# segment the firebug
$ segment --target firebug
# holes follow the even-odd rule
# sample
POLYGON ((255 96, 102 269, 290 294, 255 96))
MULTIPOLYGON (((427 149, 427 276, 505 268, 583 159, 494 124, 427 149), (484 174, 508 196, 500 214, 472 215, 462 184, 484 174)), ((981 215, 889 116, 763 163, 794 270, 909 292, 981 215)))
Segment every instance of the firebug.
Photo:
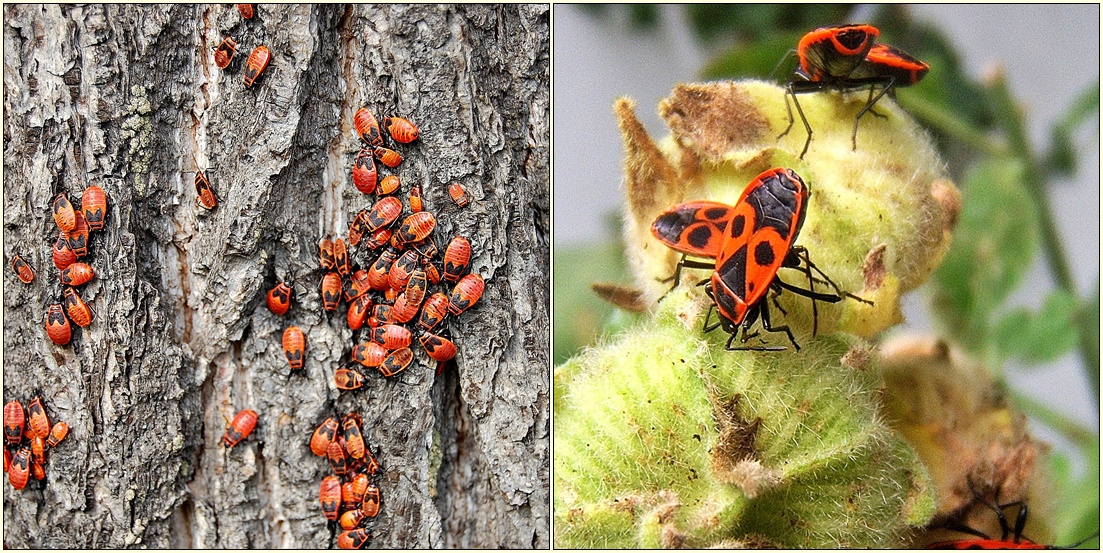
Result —
POLYGON ((381 303, 374 306, 371 314, 366 321, 370 327, 377 327, 382 325, 395 323, 398 322, 394 312, 394 307, 391 305, 381 303))
POLYGON ((382 146, 383 140, 377 120, 370 110, 364 107, 358 109, 354 116, 354 126, 360 137, 372 147, 377 147, 382 146))
POLYGON ((391 117, 384 117, 383 124, 394 141, 405 144, 412 142, 418 138, 419 134, 419 129, 407 119, 400 117, 393 116, 391 117))
POLYGON ((255 48, 247 59, 244 74, 244 81, 245 85, 251 87, 267 67, 272 57, 271 51, 265 45, 260 45, 255 48))
POLYGON ((405 244, 419 242, 427 237, 434 230, 436 223, 436 218, 431 212, 423 211, 411 215, 404 219, 395 232, 392 239, 400 247, 405 244))
POLYGON ((34 270, 31 267, 20 255, 16 254, 11 257, 11 267, 13 271, 22 282, 29 284, 34 280, 35 274, 34 270))
POLYGON ((363 294, 355 298, 349 305, 347 316, 347 322, 351 330, 357 330, 362 327, 372 306, 372 298, 367 294, 363 294))
POLYGON ((395 323, 406 323, 413 319, 418 313, 419 306, 413 304, 408 300, 406 292, 401 292, 396 298, 392 307, 392 315, 395 323))
POLYGON ((78 286, 84 284, 92 279, 95 275, 95 271, 90 265, 80 262, 74 262, 65 269, 60 272, 60 279, 63 284, 70 286, 78 286))
POLYGON ((457 282, 467 271, 471 254, 471 246, 469 240, 462 236, 456 236, 451 241, 445 251, 444 257, 443 274, 443 280, 450 282, 457 282))
POLYGON ((27 425, 28 435, 32 438, 38 437, 45 438, 50 435, 51 425, 43 404, 40 398, 36 397, 28 404, 27 411, 27 425))
POLYGON ((423 205, 421 193, 421 187, 417 185, 412 185, 409 195, 408 202, 411 211, 415 213, 422 212, 423 210, 423 205))
POLYGON ((284 282, 280 282, 271 290, 267 293, 266 300, 266 304, 270 311, 275 314, 281 316, 287 313, 291 303, 293 292, 292 286, 284 282))
POLYGON ((69 243, 74 253, 78 258, 85 257, 88 253, 87 248, 89 236, 89 230, 83 214, 80 210, 75 210, 74 215, 75 225, 73 230, 69 231, 68 236, 69 243))
POLYGON ((379 146, 374 148, 373 153, 376 158, 382 163, 388 167, 393 168, 398 166, 403 160, 402 156, 398 152, 384 147, 379 146))
POLYGON ((21 447, 13 458, 9 472, 9 481, 14 489, 21 490, 25 487, 29 479, 31 459, 30 450, 28 447, 21 447))
POLYGON ((93 185, 86 188, 82 194, 81 203, 81 210, 87 222, 88 227, 90 231, 98 231, 104 228, 107 205, 107 200, 105 192, 101 187, 93 185))
POLYGON ((343 422, 343 431, 346 442, 346 449, 350 457, 354 459, 362 459, 364 456, 365 444, 360 427, 355 418, 346 417, 343 422))
POLYGON ((257 422, 258 416, 256 412, 250 409, 246 409, 239 412, 234 418, 228 427, 222 439, 226 447, 231 448, 235 446, 245 438, 251 434, 255 428, 257 422))
POLYGON ((341 298, 342 292, 342 281, 339 273, 330 270, 323 278, 321 288, 323 306, 325 311, 335 311, 341 298))
POLYGON ((400 188, 401 184, 401 180, 395 175, 386 175, 379 183, 378 195, 387 195, 392 194, 400 188))
POLYGON ((406 287, 413 273, 418 267, 418 256, 416 250, 407 250, 398 257, 392 265, 388 273, 389 287, 395 291, 402 290, 406 287))
POLYGON ((388 324, 370 329, 370 340, 382 346, 389 350, 404 348, 409 346, 412 340, 411 334, 409 330, 402 326, 391 324, 388 324))
POLYGON ((369 484, 369 478, 367 474, 363 473, 359 473, 349 479, 342 487, 342 505, 343 509, 351 510, 360 508, 365 493, 369 484))
POLYGON ((234 40, 232 36, 227 36, 219 45, 214 48, 214 60, 217 67, 224 69, 230 64, 235 54, 238 45, 234 40))
POLYGON ((48 307, 46 319, 46 331, 52 342, 58 345, 64 345, 68 344, 71 338, 71 329, 69 321, 61 304, 52 304, 48 307))
POLYGON ((343 532, 338 536, 337 541, 338 547, 342 549, 361 549, 370 541, 373 534, 371 529, 367 528, 359 528, 343 532))
POLYGON ((362 501, 361 509, 365 517, 375 517, 378 513, 380 508, 381 498, 380 489, 375 484, 370 484, 365 491, 362 501))
POLYGON ((388 353, 385 347, 377 343, 370 341, 355 345, 352 351, 352 359, 358 363, 366 367, 378 367, 383 361, 388 353))
POLYGON ((254 15, 254 8, 253 4, 237 4, 237 8, 239 12, 244 19, 251 19, 254 15))
POLYGON ((334 378, 336 387, 341 390, 354 390, 363 386, 366 382, 364 376, 354 369, 342 367, 335 371, 334 378))
POLYGON ((439 362, 445 362, 455 357, 456 353, 456 347, 452 341, 441 336, 425 331, 420 334, 419 340, 429 357, 439 362))
POLYGON ((456 205, 461 208, 465 207, 470 202, 463 186, 459 182, 455 182, 450 184, 448 190, 451 197, 456 205))
POLYGON ((387 356, 379 367, 380 373, 385 377, 391 377, 403 371, 411 364, 413 357, 413 352, 407 346, 392 352, 387 356))
POLYGON ((386 227, 393 223, 402 212, 402 205, 400 200, 392 196, 388 196, 381 199, 373 206, 368 215, 368 222, 365 228, 365 232, 373 233, 380 228, 386 227))
POLYGON ((333 440, 327 448, 327 457, 335 474, 342 477, 347 471, 347 459, 345 451, 337 440, 333 440))
POLYGON ((81 327, 86 327, 91 324, 93 317, 92 311, 76 292, 72 287, 66 287, 64 291, 63 305, 70 320, 74 323, 81 327))
POLYGON ((393 248, 387 248, 381 252, 379 256, 368 269, 368 282, 373 290, 382 291, 389 289, 390 285, 389 274, 391 267, 397 258, 397 254, 393 248))
POLYGON ((35 437, 31 439, 30 444, 32 456, 32 461, 38 464, 41 464, 45 462, 45 456, 46 442, 44 438, 40 437, 35 437))
POLYGON ((358 527, 364 518, 363 511, 358 507, 343 512, 339 518, 339 525, 344 530, 352 530, 358 527))
POLYGON ((337 431, 339 427, 337 420, 333 417, 329 417, 315 430, 310 441, 310 447, 312 452, 318 456, 326 456, 329 444, 335 439, 337 431))
POLYGON ((365 242, 366 246, 371 250, 375 250, 387 244, 393 235, 392 229, 383 227, 385 228, 380 228, 371 233, 370 237, 365 242))
POLYGON ((353 182, 355 187, 361 192, 365 194, 370 194, 375 192, 378 176, 372 152, 369 148, 363 148, 358 154, 353 166, 353 182))
POLYGON ((423 305, 417 324, 419 328, 426 331, 431 330, 439 324, 445 317, 448 313, 449 302, 449 297, 440 292, 436 292, 426 299, 423 305))
POLYGON ((284 331, 282 341, 282 346, 289 365, 292 370, 299 370, 303 368, 305 341, 304 333, 296 326, 291 326, 284 331))
POLYGON ((18 401, 12 401, 5 404, 3 415, 5 441, 10 444, 19 444, 21 441, 26 420, 23 405, 18 401))
POLYGON ((195 177, 195 187, 197 195, 196 202, 198 206, 208 210, 212 210, 216 208, 218 200, 211 186, 209 181, 202 171, 197 171, 195 177))
POLYGON ((60 231, 59 236, 53 248, 53 261, 58 270, 63 271, 78 259, 69 244, 67 233, 60 231))
POLYGON ((336 262, 333 249, 333 242, 328 237, 322 239, 319 246, 319 253, 320 265, 322 269, 328 271, 334 269, 336 262))
POLYGON ((73 230, 76 224, 75 217, 75 210, 67 197, 64 193, 60 193, 51 201, 51 207, 54 219, 59 229, 67 233, 73 230))
POLYGON ((67 423, 62 421, 54 424, 54 425, 47 440, 47 445, 51 448, 56 447, 68 435, 69 427, 67 423))
POLYGON ((326 519, 332 521, 336 521, 338 517, 338 510, 341 498, 341 481, 338 476, 331 475, 324 477, 321 483, 319 493, 319 499, 326 519))
POLYGON ((449 304, 448 309, 451 314, 458 315, 472 306, 479 300, 484 290, 485 286, 484 280, 480 275, 472 273, 464 276, 456 284, 449 299, 449 304))
POLYGON ((347 249, 347 245, 343 238, 337 238, 333 240, 334 269, 342 276, 350 274, 350 263, 347 249))

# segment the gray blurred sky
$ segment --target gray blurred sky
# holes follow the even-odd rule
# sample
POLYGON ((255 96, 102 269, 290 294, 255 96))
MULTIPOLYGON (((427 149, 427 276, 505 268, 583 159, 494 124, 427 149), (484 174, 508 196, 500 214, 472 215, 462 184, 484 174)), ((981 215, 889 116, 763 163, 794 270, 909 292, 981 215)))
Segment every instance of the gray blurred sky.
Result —
MULTIPOLYGON (((642 34, 628 29, 621 9, 614 9, 604 18, 591 17, 576 5, 554 5, 554 187, 554 239, 556 247, 607 240, 606 216, 621 209, 623 197, 621 164, 623 149, 611 107, 615 98, 626 94, 638 102, 637 114, 656 138, 668 133, 656 114, 658 101, 668 95, 675 83, 698 80, 697 72, 714 52, 706 52, 693 40, 679 6, 663 6, 659 28, 642 34)), ((1047 144, 1050 127, 1086 87, 1099 78, 1099 4, 1085 5, 918 5, 911 8, 914 15, 937 24, 953 37, 968 72, 979 75, 999 63, 1007 72, 1013 91, 1026 108, 1031 137, 1037 146, 1047 144)), ((1081 295, 1098 284, 1100 200, 1098 124, 1081 134, 1083 161, 1078 177, 1053 184, 1050 196, 1081 295)), ((1080 369, 1080 357, 1071 354, 1051 365, 1009 370, 1014 388, 1048 403, 1088 425, 1098 428, 1098 417, 1080 369)), ((1036 292, 1054 288, 1047 269, 1038 261, 1011 302, 1033 308, 1041 307, 1042 295, 1036 292)), ((904 330, 920 332, 931 328, 920 294, 912 293, 904 306, 908 321, 904 330)), ((849 22, 860 22, 869 12, 860 7, 849 22)))

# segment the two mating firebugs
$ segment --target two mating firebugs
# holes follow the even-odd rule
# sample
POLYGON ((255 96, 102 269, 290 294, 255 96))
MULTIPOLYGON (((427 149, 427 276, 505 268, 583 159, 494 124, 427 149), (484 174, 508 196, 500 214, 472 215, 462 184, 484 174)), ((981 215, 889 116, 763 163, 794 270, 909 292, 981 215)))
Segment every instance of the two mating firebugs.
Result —
POLYGON ((703 282, 720 316, 719 322, 710 326, 706 317, 705 332, 722 326, 730 335, 726 348, 731 349, 778 350, 784 347, 731 347, 738 334, 742 343, 755 336, 748 329, 761 318, 763 329, 769 332, 785 332, 795 349, 800 349, 788 326, 773 326, 766 297, 770 289, 779 294, 785 290, 813 299, 814 322, 816 301, 837 302, 846 297, 870 303, 840 289, 812 263, 805 248, 794 245, 804 221, 810 192, 802 179, 791 169, 771 168, 754 178, 733 206, 711 201, 696 201, 676 205, 659 216, 652 225, 652 233, 660 242, 683 254, 675 278, 683 267, 714 270, 709 279, 703 282), (837 293, 827 294, 798 287, 782 280, 777 274, 782 267, 798 269, 807 274, 811 287, 813 271, 837 293), (711 263, 689 260, 685 256, 714 259, 711 263))
POLYGON ((799 158, 804 158, 812 138, 812 129, 797 99, 798 94, 832 90, 844 92, 869 88, 869 96, 866 103, 856 116, 852 136, 852 148, 856 149, 857 127, 862 116, 871 111, 880 98, 894 89, 917 84, 930 69, 927 64, 892 46, 875 43, 880 31, 867 23, 817 28, 803 36, 796 49, 799 66, 787 84, 785 97, 789 123, 779 137, 786 135, 792 128, 794 120, 789 102, 790 96, 808 135, 799 158), (874 97, 874 91, 879 88, 879 92, 874 97))

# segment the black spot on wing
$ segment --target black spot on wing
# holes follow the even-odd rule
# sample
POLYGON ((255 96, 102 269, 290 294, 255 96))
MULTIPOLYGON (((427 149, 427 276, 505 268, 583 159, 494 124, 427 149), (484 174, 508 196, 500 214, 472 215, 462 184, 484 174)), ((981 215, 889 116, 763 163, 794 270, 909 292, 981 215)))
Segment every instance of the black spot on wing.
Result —
POLYGON ((725 285, 736 295, 741 299, 746 298, 746 270, 747 248, 744 244, 718 266, 716 271, 725 285))
POLYGON ((707 224, 697 224, 691 226, 685 237, 688 243, 695 248, 702 249, 706 246, 714 235, 713 231, 714 227, 707 224))
POLYGON ((756 265, 765 266, 769 266, 775 261, 776 257, 773 249, 768 241, 763 240, 757 243, 754 248, 754 257, 756 265))

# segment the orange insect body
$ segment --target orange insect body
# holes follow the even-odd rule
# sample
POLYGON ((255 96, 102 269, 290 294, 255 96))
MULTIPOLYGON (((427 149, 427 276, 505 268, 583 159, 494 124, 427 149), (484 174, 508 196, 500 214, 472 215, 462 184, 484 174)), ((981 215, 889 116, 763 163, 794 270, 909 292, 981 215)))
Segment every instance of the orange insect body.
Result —
POLYGON ((370 110, 363 107, 358 109, 354 116, 354 126, 360 137, 372 147, 377 147, 383 145, 383 140, 377 120, 370 110))
POLYGON ((369 485, 369 476, 363 472, 355 476, 342 487, 342 501, 345 508, 350 510, 359 509, 369 485))
POLYGON ((45 438, 50 435, 51 425, 43 404, 40 398, 36 397, 29 404, 27 408, 27 423, 28 435, 32 438, 45 438))
POLYGON ((51 207, 54 219, 59 229, 65 232, 69 232, 73 230, 76 224, 75 217, 75 211, 72 205, 64 193, 60 193, 51 201, 51 207))
POLYGON ((293 289, 291 286, 281 281, 278 285, 268 292, 266 299, 267 306, 272 313, 282 316, 289 310, 293 289))
POLYGON ((252 4, 237 4, 237 8, 239 12, 244 19, 251 19, 254 15, 254 8, 252 4))
POLYGON ((391 377, 403 371, 410 365, 413 358, 412 350, 407 347, 403 347, 392 352, 387 356, 379 367, 381 374, 385 377, 391 377))
POLYGON ((379 487, 371 483, 367 488, 363 497, 361 509, 365 517, 375 517, 379 511, 381 500, 381 495, 379 487))
POLYGON ((319 499, 326 519, 332 521, 338 520, 338 510, 341 498, 341 482, 339 477, 332 475, 324 477, 321 483, 319 493, 319 499))
POLYGON ((82 212, 78 210, 74 212, 75 228, 68 233, 68 242, 74 253, 78 258, 86 256, 89 236, 89 228, 82 212))
POLYGON ((375 147, 373 151, 374 156, 382 163, 388 167, 393 168, 398 166, 403 160, 402 156, 396 151, 383 147, 375 147))
POLYGON ((333 249, 333 242, 328 238, 323 238, 320 242, 319 249, 320 265, 323 270, 332 270, 335 266, 335 259, 333 249))
POLYGON ((397 229, 392 240, 397 242, 398 247, 408 243, 419 242, 429 236, 435 227, 436 223, 436 217, 430 212, 423 211, 411 215, 406 218, 397 229))
POLYGON ((354 361, 366 367, 377 367, 381 365, 387 354, 387 349, 381 345, 374 342, 366 342, 355 345, 351 354, 354 361))
POLYGON ((418 257, 416 251, 412 250, 407 250, 394 262, 390 269, 388 274, 389 282, 389 287, 395 291, 402 290, 406 287, 414 272, 418 267, 418 257))
POLYGON ((69 429, 69 425, 64 422, 56 422, 54 425, 47 440, 46 445, 52 448, 57 446, 68 435, 69 429))
POLYGON ((350 270, 349 258, 346 244, 343 238, 338 238, 333 241, 333 250, 335 269, 342 276, 349 274, 350 270))
POLYGON ((392 196, 388 196, 379 200, 368 213, 368 221, 365 227, 365 232, 372 233, 391 224, 401 215, 402 209, 402 205, 400 200, 392 196))
POLYGON ((318 456, 326 456, 329 444, 335 439, 337 431, 339 427, 337 420, 330 416, 316 429, 312 436, 310 443, 311 452, 318 456))
POLYGON ((419 137, 419 128, 405 118, 392 116, 384 118, 383 125, 388 131, 391 137, 397 142, 405 144, 409 143, 415 140, 419 137))
POLYGON ((443 277, 444 281, 454 282, 458 281, 467 271, 470 260, 471 252, 470 242, 464 236, 456 236, 451 241, 445 251, 443 268, 444 272, 443 277))
POLYGON ((32 456, 32 461, 38 464, 41 464, 45 462, 45 454, 46 442, 44 438, 40 437, 33 437, 30 444, 32 456))
POLYGON ((31 463, 31 474, 33 478, 40 481, 45 479, 45 471, 43 463, 39 462, 36 460, 31 463))
POLYGON ((305 341, 305 337, 302 331, 296 326, 290 326, 283 332, 282 345, 288 362, 292 370, 298 370, 303 368, 305 341))
POLYGON ((372 250, 375 250, 388 243, 394 232, 389 228, 380 228, 373 232, 369 238, 365 243, 368 248, 372 250))
POLYGON ((227 36, 218 46, 214 48, 214 60, 217 66, 221 69, 225 69, 231 62, 236 52, 238 45, 234 40, 232 36, 227 36))
POLYGON ((349 227, 348 241, 348 245, 354 247, 358 246, 361 241, 364 234, 365 234, 368 221, 368 210, 362 210, 357 213, 349 227))
MULTIPOLYGON (((375 457, 371 452, 369 448, 365 447, 365 456, 362 460, 362 464, 364 468, 369 474, 373 475, 377 474, 381 467, 375 457)), ((371 494, 371 487, 370 485, 366 493, 365 498, 371 494)))
POLYGON ((257 413, 250 409, 246 409, 239 412, 234 418, 228 427, 223 437, 223 441, 226 447, 234 447, 242 440, 252 433, 256 425, 258 417, 257 413))
POLYGON ((23 405, 17 401, 12 401, 5 404, 3 414, 5 441, 10 444, 19 444, 23 435, 25 423, 25 415, 23 405))
POLYGON ((71 328, 67 317, 61 304, 52 304, 48 307, 46 319, 46 330, 48 335, 52 342, 58 345, 64 345, 68 344, 71 338, 71 328))
POLYGON ((427 279, 430 284, 438 284, 442 279, 441 272, 433 261, 428 259, 422 259, 422 267, 426 274, 427 279))
POLYGON ((369 269, 367 278, 369 284, 373 290, 382 291, 389 289, 390 285, 389 276, 390 269, 397 257, 397 253, 392 249, 388 248, 382 252, 369 269))
POLYGON ((86 188, 82 194, 81 205, 81 210, 85 218, 90 231, 98 231, 104 228, 107 205, 107 200, 105 192, 101 187, 93 185, 86 188))
POLYGON ((76 261, 77 257, 69 245, 67 233, 60 231, 59 236, 53 248, 53 262, 59 271, 63 271, 76 261))
POLYGON ((251 87, 267 67, 271 59, 272 55, 269 49, 265 45, 260 45, 254 49, 247 60, 244 75, 244 84, 251 87))
POLYGON ((323 307, 325 311, 335 311, 341 298, 341 293, 342 283, 340 274, 334 271, 329 271, 323 278, 321 288, 323 307))
POLYGON ((14 489, 19 490, 23 489, 26 485, 28 481, 30 473, 31 455, 29 447, 21 447, 13 458, 11 464, 9 472, 9 481, 14 489))
POLYGON ((408 202, 411 211, 415 213, 422 212, 423 210, 423 205, 420 186, 415 185, 411 187, 408 202))
POLYGON ((395 192, 401 187, 401 181, 396 175, 386 175, 379 183, 379 188, 378 195, 387 195, 395 192))
POLYGON ((346 449, 350 457, 354 459, 361 459, 364 457, 365 445, 363 437, 359 426, 354 418, 346 418, 343 423, 343 430, 346 443, 346 449))
POLYGON ((429 332, 424 332, 419 336, 419 340, 429 357, 439 362, 445 362, 455 357, 456 353, 456 348, 453 342, 445 338, 429 332))
POLYGON ((334 375, 335 384, 338 389, 345 390, 354 390, 362 387, 365 383, 365 378, 361 373, 350 368, 339 368, 334 375))
POLYGON ((327 457, 335 474, 342 476, 347 472, 347 463, 345 451, 337 440, 331 442, 327 448, 327 457))
POLYGON ((76 292, 72 287, 67 287, 64 292, 63 304, 70 320, 81 327, 86 327, 91 324, 93 317, 92 311, 76 292))
MULTIPOLYGON (((352 301, 370 292, 371 286, 368 276, 368 270, 360 269, 350 276, 348 289, 346 295, 346 301, 352 301)), ((366 308, 370 308, 370 301, 366 308)))
POLYGON ((412 340, 412 336, 409 330, 402 326, 391 324, 388 324, 370 329, 370 339, 374 342, 385 347, 389 350, 404 348, 409 346, 412 340))
POLYGON ((359 528, 343 532, 338 536, 337 541, 338 547, 342 549, 361 549, 369 542, 372 536, 372 530, 365 528, 359 528))
POLYGON ((429 297, 424 303, 417 324, 420 329, 427 331, 431 330, 441 322, 448 313, 449 302, 449 297, 440 292, 436 292, 429 297))
POLYGON ((394 309, 392 305, 383 304, 379 304, 373 307, 372 313, 367 322, 370 327, 377 327, 381 325, 394 323, 398 321, 393 313, 394 309))
POLYGON ((20 280, 25 283, 29 284, 34 280, 35 274, 34 270, 31 267, 20 255, 16 254, 11 259, 11 265, 12 269, 20 280))
POLYGON ((65 269, 60 272, 60 279, 63 284, 70 286, 79 286, 91 280, 95 275, 95 271, 90 265, 80 262, 74 262, 65 269))
POLYGON ((449 305, 448 309, 451 314, 458 315, 469 308, 478 301, 484 291, 485 285, 483 278, 477 274, 468 274, 459 280, 454 288, 451 296, 449 300, 449 305))
POLYGON ((353 300, 349 307, 347 317, 347 321, 350 329, 357 330, 362 327, 368 313, 372 306, 372 299, 368 294, 363 294, 353 300))
POLYGON ((448 191, 455 204, 459 207, 464 207, 470 202, 463 186, 459 183, 453 183, 449 185, 448 191))
POLYGON ((355 187, 361 192, 365 194, 370 194, 374 192, 377 184, 378 174, 374 161, 372 152, 367 148, 363 148, 359 153, 353 165, 353 182, 355 187))
POLYGON ((410 322, 418 313, 418 306, 411 303, 407 296, 406 292, 401 292, 395 300, 392 310, 392 314, 395 322, 402 323, 410 322))
POLYGON ((211 186, 209 181, 202 171, 197 171, 195 177, 195 187, 197 195, 196 202, 198 206, 208 210, 213 210, 217 205, 218 200, 211 186))
POLYGON ((358 508, 346 511, 339 517, 339 525, 344 530, 351 530, 357 528, 360 524, 364 517, 362 510, 358 508))

